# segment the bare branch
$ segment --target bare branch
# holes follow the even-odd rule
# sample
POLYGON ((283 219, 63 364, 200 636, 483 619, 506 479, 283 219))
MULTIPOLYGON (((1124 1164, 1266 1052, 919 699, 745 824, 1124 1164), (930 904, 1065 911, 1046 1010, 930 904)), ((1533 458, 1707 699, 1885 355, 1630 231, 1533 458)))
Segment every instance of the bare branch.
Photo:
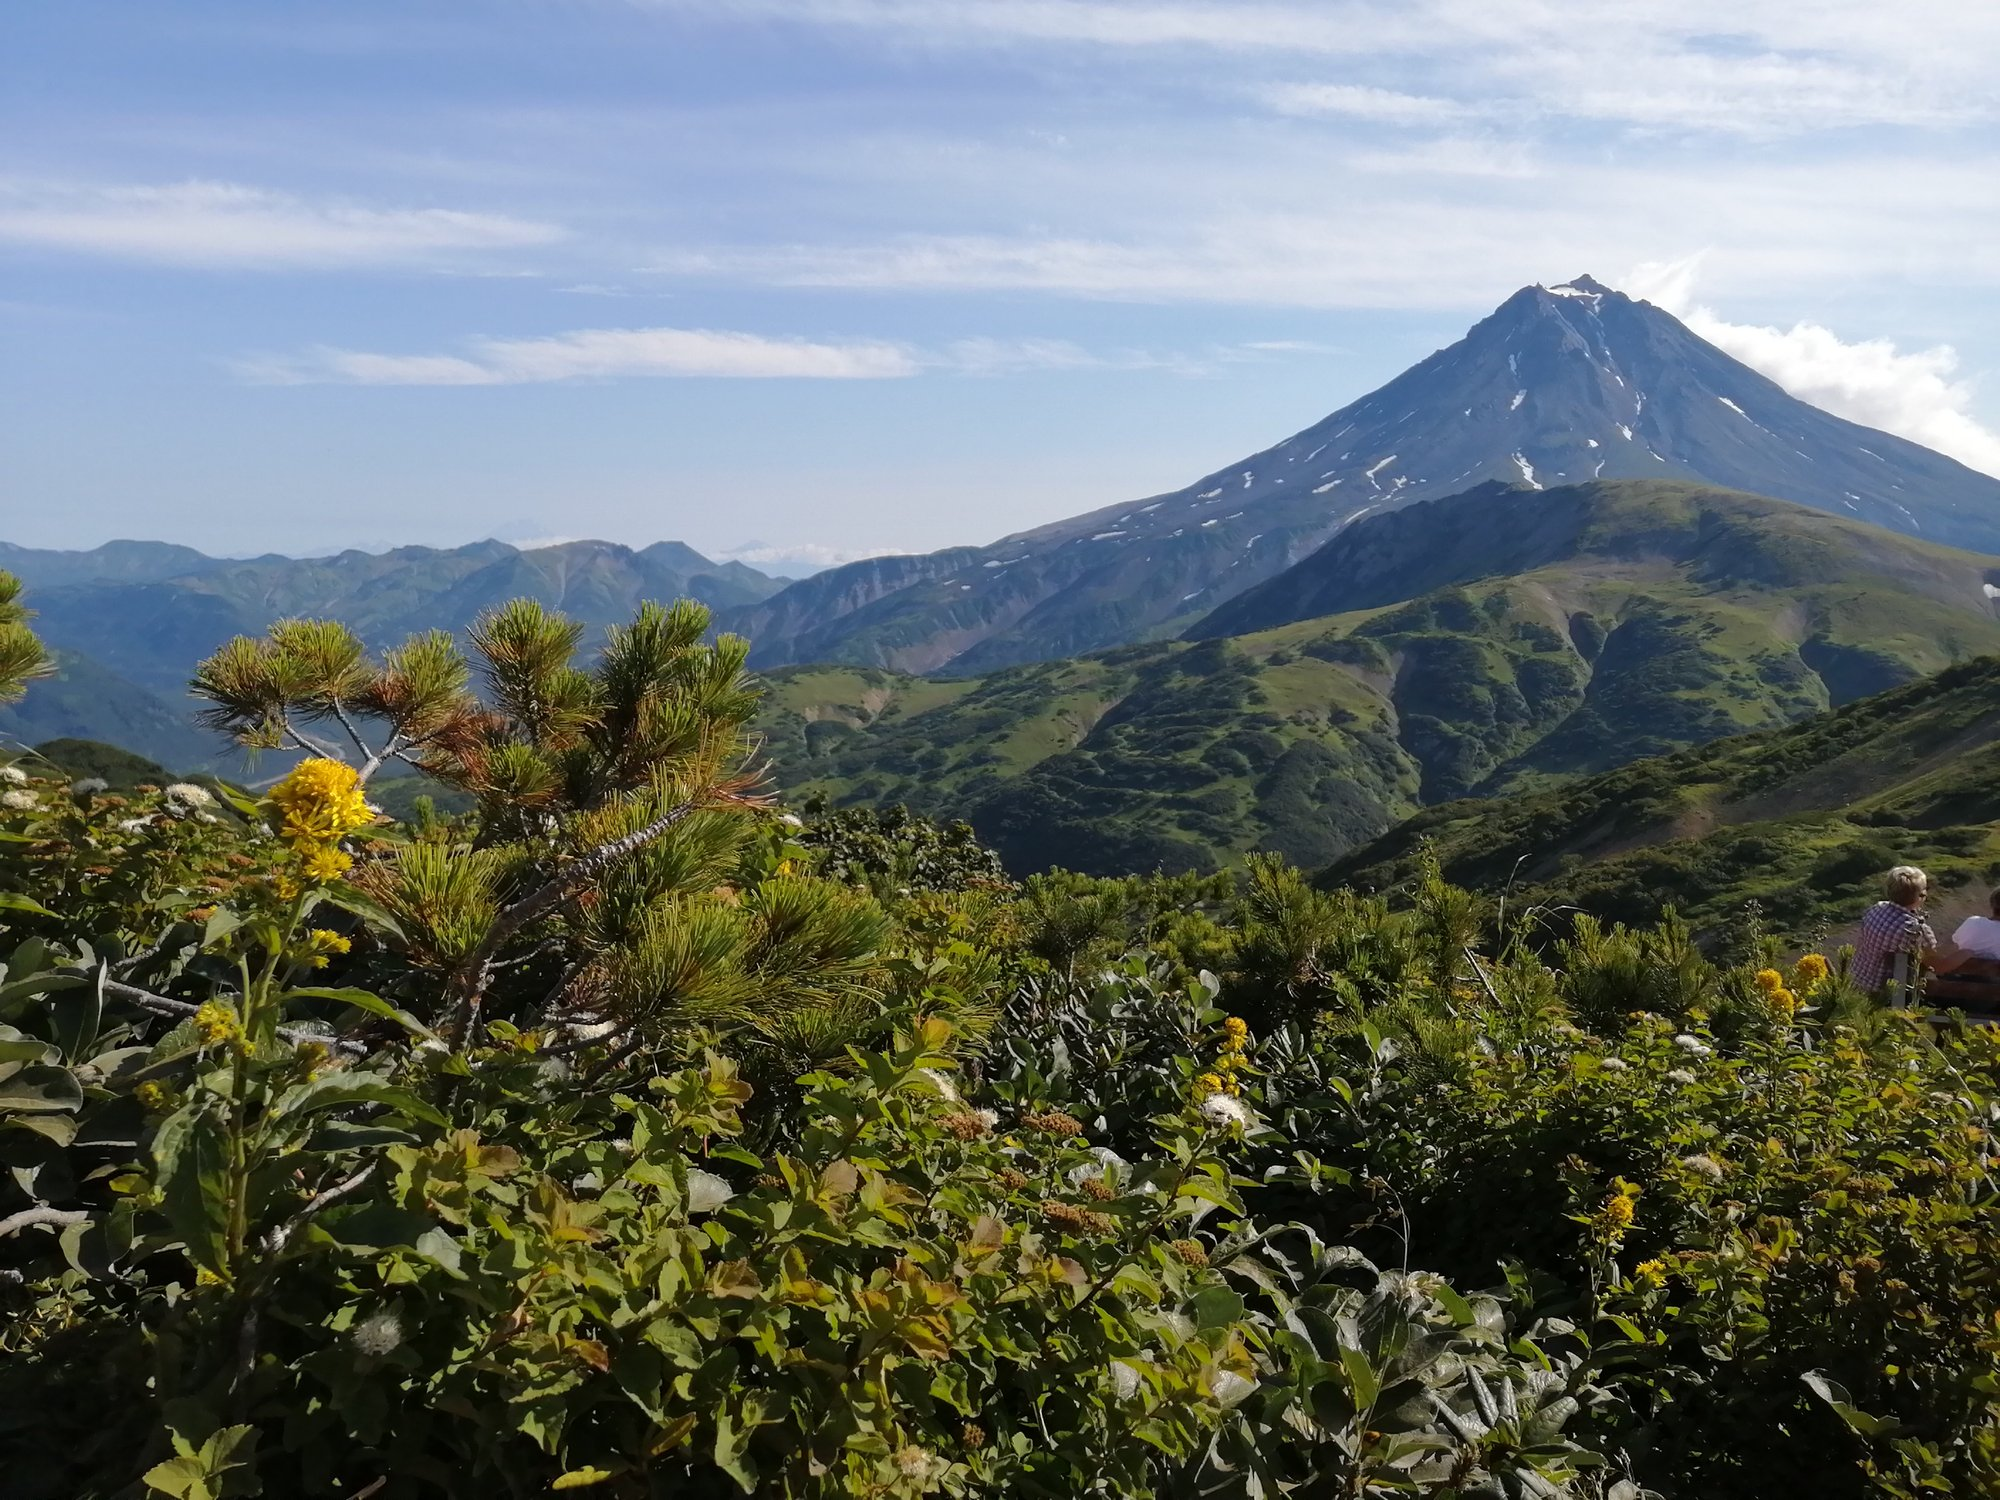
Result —
MULTIPOLYGON (((185 1019, 195 1014, 199 1007, 194 1003, 160 995, 107 977, 101 984, 105 995, 122 999, 152 1014, 175 1020, 185 1019)), ((324 1036, 304 1028, 282 1027, 277 1032, 278 1036, 296 1045, 316 1041, 351 1056, 366 1056, 366 1045, 354 1041, 324 1036)))
POLYGON ((379 764, 379 758, 368 746, 348 714, 344 704, 335 696, 328 700, 335 716, 364 762, 372 765, 379 764))
POLYGON ((86 1212, 62 1210, 50 1207, 42 1206, 20 1211, 0 1221, 0 1239, 4 1239, 25 1228, 43 1224, 68 1227, 88 1222, 89 1216, 86 1212))
POLYGON ((340 1182, 318 1193, 287 1221, 272 1228, 265 1237, 263 1247, 267 1255, 275 1256, 283 1250, 294 1235, 319 1213, 363 1187, 376 1172, 380 1164, 376 1161, 340 1182))

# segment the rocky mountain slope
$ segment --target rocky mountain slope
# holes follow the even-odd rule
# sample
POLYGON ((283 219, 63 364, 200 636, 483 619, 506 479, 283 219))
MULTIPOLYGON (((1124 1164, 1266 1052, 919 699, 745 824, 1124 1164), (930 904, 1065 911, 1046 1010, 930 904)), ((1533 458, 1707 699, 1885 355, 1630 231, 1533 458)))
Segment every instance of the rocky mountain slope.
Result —
POLYGON ((2000 882, 2000 659, 1990 655, 1781 729, 1731 738, 1528 794, 1431 808, 1327 869, 1324 882, 1389 890, 1415 877, 1422 848, 1435 849, 1447 878, 1494 893, 1508 891, 1515 908, 1577 906, 1611 920, 1651 920, 1670 905, 1707 931, 1742 919, 1753 899, 1770 928, 1802 940, 1849 923, 1877 896, 1881 875, 1894 864, 1913 863, 1928 869, 1944 912, 1983 911, 1987 888, 2000 882))
POLYGON ((1349 533, 1359 581, 1333 612, 1231 637, 1135 646, 946 681, 842 665, 775 670, 763 725, 782 785, 849 803, 905 802, 926 813, 966 817, 1017 868, 1206 868, 1250 848, 1278 848, 1300 862, 1326 863, 1428 804, 1538 785, 1747 730, 1776 727, 2000 646, 2000 622, 1988 585, 2000 563, 1777 501, 1684 483, 1626 481, 1526 494, 1479 490, 1408 513, 1366 518, 1349 533), (1521 535, 1486 558, 1408 545, 1411 535, 1479 536, 1482 525, 1521 535))
POLYGON ((1535 490, 1597 479, 1684 478, 1774 496, 1953 546, 2000 551, 2000 481, 1900 438, 1851 423, 1806 404, 1706 342, 1666 312, 1584 278, 1558 287, 1523 287, 1455 344, 1280 444, 1212 473, 1183 489, 1014 535, 990 546, 849 565, 803 581, 759 604, 729 613, 726 624, 756 641, 759 666, 833 660, 923 672, 973 672, 1174 635, 1315 551, 1354 520, 1499 481, 1535 490))

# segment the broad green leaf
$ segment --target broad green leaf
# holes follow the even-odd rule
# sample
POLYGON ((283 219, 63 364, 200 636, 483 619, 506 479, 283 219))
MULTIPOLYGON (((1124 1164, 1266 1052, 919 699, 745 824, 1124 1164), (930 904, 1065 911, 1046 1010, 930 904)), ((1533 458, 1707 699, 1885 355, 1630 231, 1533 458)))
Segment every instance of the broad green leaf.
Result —
POLYGON ((83 1103, 83 1092, 74 1075, 67 1068, 45 1064, 0 1064, 0 1094, 0 1111, 31 1113, 73 1111, 83 1103))
POLYGON ((219 1275, 226 1266, 226 1143, 220 1122, 208 1112, 189 1107, 176 1112, 158 1127, 153 1146, 157 1179, 167 1219, 197 1265, 219 1275))
POLYGON ((441 1127, 448 1123, 444 1116, 410 1091, 373 1074, 356 1071, 329 1073, 285 1091, 270 1111, 273 1119, 297 1119, 323 1110, 361 1104, 377 1105, 441 1127))
POLYGON ((617 1472, 588 1465, 578 1469, 570 1470, 557 1477, 551 1485, 551 1490, 562 1491, 592 1487, 615 1477, 617 1472))
POLYGON ((32 899, 20 893, 0 891, 0 912, 11 911, 34 915, 54 917, 56 914, 32 899))
POLYGON ((90 981, 51 1005, 51 1018, 56 1041, 64 1056, 73 1061, 82 1061, 96 1040, 102 1017, 104 999, 103 986, 108 972, 101 963, 90 981))
POLYGON ((371 1015, 395 1022, 413 1035, 429 1039, 434 1033, 415 1017, 371 992, 356 988, 303 987, 287 991, 279 998, 283 1000, 300 999, 324 999, 340 1002, 371 1015))

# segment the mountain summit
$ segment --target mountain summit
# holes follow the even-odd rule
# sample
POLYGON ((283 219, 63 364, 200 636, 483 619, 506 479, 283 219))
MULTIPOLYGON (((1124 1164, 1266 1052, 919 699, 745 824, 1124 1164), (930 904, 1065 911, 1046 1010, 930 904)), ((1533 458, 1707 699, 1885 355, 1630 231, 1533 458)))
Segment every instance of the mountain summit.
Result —
POLYGON ((1616 478, 1691 479, 1785 499, 1958 547, 2000 552, 2000 481, 1903 439, 1843 420, 1801 401, 1699 337, 1668 313, 1584 276, 1560 285, 1522 287, 1454 344, 1297 435, 1175 491, 1018 534, 992 545, 836 567, 735 612, 725 622, 755 641, 757 665, 843 660, 917 671, 971 672, 1179 633, 1222 604, 1308 555, 1355 518, 1499 481, 1531 489, 1616 478))

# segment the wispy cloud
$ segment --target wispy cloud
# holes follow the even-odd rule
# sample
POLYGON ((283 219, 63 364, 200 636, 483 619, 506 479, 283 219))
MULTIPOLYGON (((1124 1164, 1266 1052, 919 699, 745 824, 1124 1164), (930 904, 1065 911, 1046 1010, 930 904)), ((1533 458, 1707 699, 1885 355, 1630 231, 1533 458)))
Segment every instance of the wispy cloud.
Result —
POLYGON ((1347 76, 1263 85, 1256 90, 1273 109, 1403 125, 1437 123, 1479 112, 1540 121, 1587 120, 1658 130, 1785 136, 1872 125, 1938 129, 1995 117, 1996 107, 1983 62, 2000 38, 1996 8, 1954 0, 1759 0, 1632 0, 1588 10, 1539 0, 1408 0, 1389 6, 1362 0, 718 0, 634 0, 648 8, 713 13, 828 27, 870 29, 935 45, 1138 49, 1198 52, 1223 62, 1282 54, 1347 76), (1389 88, 1380 76, 1418 65, 1459 85, 1450 97, 1389 88))
POLYGON ((933 371, 979 376, 1011 375, 1033 371, 1154 370, 1184 375, 1208 374, 1214 363, 1200 356, 1133 350, 1098 353, 1066 340, 971 338, 954 341, 933 352, 881 339, 818 341, 723 330, 651 328, 578 330, 537 338, 475 340, 463 354, 395 354, 316 346, 299 354, 247 356, 232 363, 238 377, 256 384, 336 384, 430 386, 484 386, 658 377, 837 379, 899 379, 933 371))
POLYGON ((1273 108, 1285 114, 1343 117, 1395 125, 1436 125, 1468 118, 1479 112, 1475 106, 1448 99, 1407 93, 1366 85, 1322 83, 1280 83, 1258 90, 1260 97, 1273 108))
POLYGON ((575 330, 543 338, 476 340, 465 354, 389 354, 321 347, 293 356, 262 356, 236 361, 236 372, 248 381, 270 384, 342 383, 368 385, 481 386, 642 377, 877 379, 908 377, 922 368, 916 356, 900 345, 877 341, 825 342, 724 330, 653 328, 575 330))
POLYGON ((91 185, 14 180, 0 183, 0 240, 101 256, 193 267, 314 269, 431 262, 446 255, 519 250, 551 244, 565 236, 556 225, 501 215, 435 208, 383 208, 327 199, 314 200, 233 183, 200 180, 148 185, 91 185))
POLYGON ((1974 391, 1959 375, 1958 353, 1947 344, 1905 352, 1888 339, 1844 340, 1823 325, 1801 321, 1787 328, 1730 322, 1696 300, 1694 291, 1702 259, 1699 255, 1677 261, 1644 263, 1628 279, 1627 289, 1682 318, 1695 332, 1803 400, 1851 420, 1919 442, 1986 473, 2000 476, 2000 434, 1971 415, 1974 391))

